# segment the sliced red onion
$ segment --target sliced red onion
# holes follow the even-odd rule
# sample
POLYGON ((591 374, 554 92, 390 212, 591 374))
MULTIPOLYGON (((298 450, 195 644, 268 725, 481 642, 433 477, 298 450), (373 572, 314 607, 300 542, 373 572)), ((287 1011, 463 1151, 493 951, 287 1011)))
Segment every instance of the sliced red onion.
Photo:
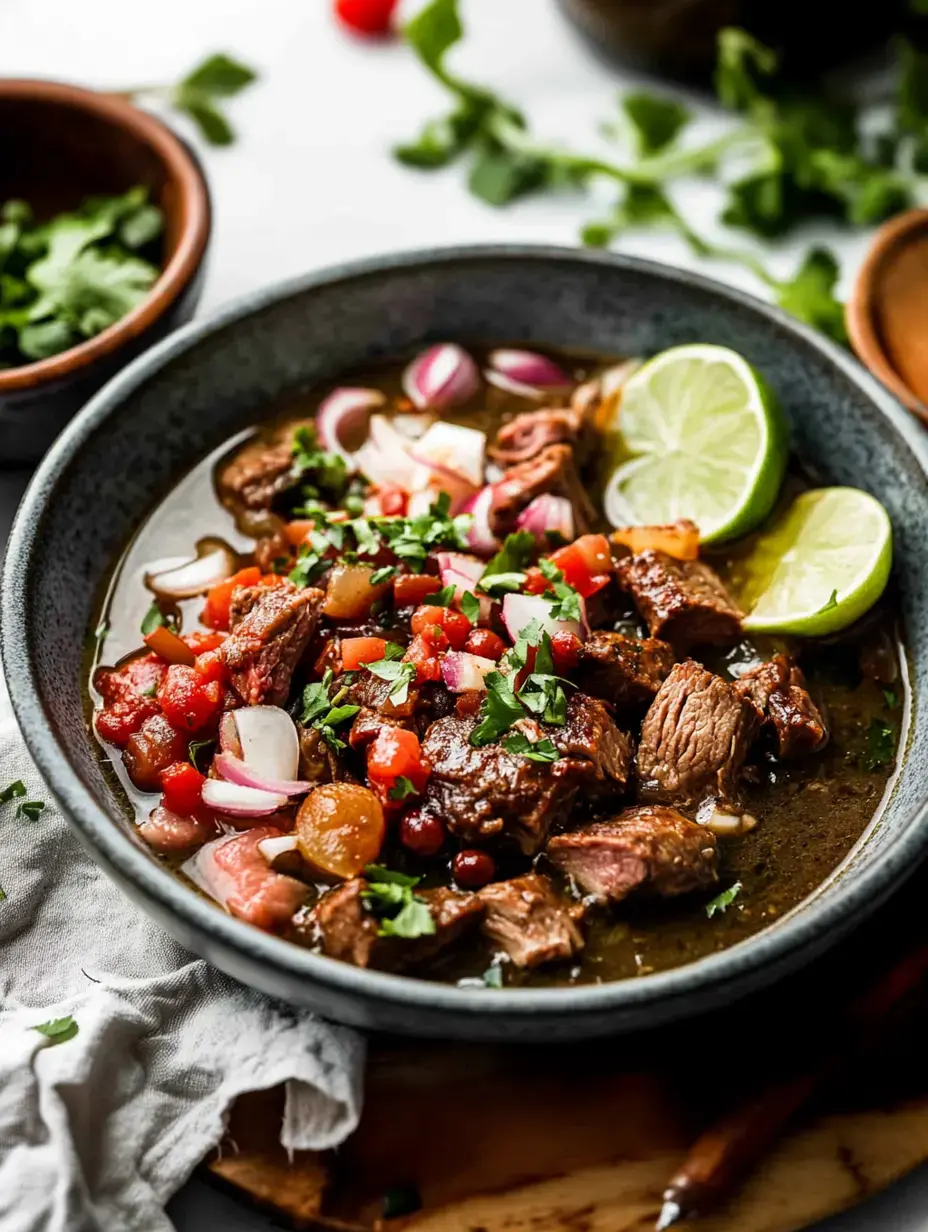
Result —
POLYGON ((240 741, 234 712, 230 711, 223 714, 219 727, 219 746, 221 751, 228 752, 237 757, 242 757, 242 749, 240 741))
POLYGON ((563 392, 570 388, 573 382, 568 374, 554 362, 545 356, 529 351, 505 348, 494 350, 488 357, 489 368, 484 374, 488 382, 505 391, 524 397, 539 399, 556 392, 563 392))
POLYGON ((256 845, 258 850, 267 861, 269 865, 273 868, 276 862, 299 852, 296 834, 286 834, 278 837, 266 838, 258 841, 256 845))
POLYGON ((428 413, 416 412, 414 413, 397 413, 392 416, 391 423, 399 435, 408 442, 419 440, 423 437, 435 421, 434 416, 428 413))
POLYGON ((550 536, 561 536, 565 542, 570 542, 575 538, 573 508, 571 502, 565 497, 548 494, 542 494, 534 499, 519 515, 516 521, 517 528, 528 531, 534 535, 540 546, 545 546, 551 542, 550 536))
POLYGON ((412 482, 418 466, 407 450, 409 442, 396 431, 384 415, 371 415, 368 440, 353 456, 354 465, 372 481, 381 486, 396 486, 408 491, 412 490, 412 482))
POLYGON ((267 780, 296 781, 299 762, 299 738, 293 721, 284 709, 274 706, 247 706, 234 712, 236 728, 241 747, 241 758, 251 771, 267 780))
POLYGON ((486 435, 483 431, 441 421, 432 425, 422 438, 409 446, 409 454, 419 462, 444 474, 460 476, 475 488, 479 488, 484 482, 484 471, 486 435))
POLYGON ((207 779, 202 790, 202 799, 204 804, 217 811, 235 817, 259 817, 271 815, 287 803, 288 798, 285 794, 271 792, 218 779, 207 779))
MULTIPOLYGON (((507 594, 504 598, 502 608, 502 619, 511 638, 515 641, 521 633, 533 620, 537 620, 540 628, 551 636, 560 632, 572 633, 582 640, 585 635, 585 621, 555 619, 552 614, 552 604, 541 595, 507 594)), ((583 599, 579 600, 583 612, 583 599)))
POLYGON ((183 564, 160 572, 146 574, 145 585, 158 593, 174 599, 184 599, 205 593, 213 586, 229 578, 235 572, 236 562, 233 553, 228 548, 218 548, 183 564))
POLYGON ((494 490, 492 485, 487 485, 464 505, 462 512, 473 515, 473 522, 467 536, 468 544, 477 554, 490 556, 495 553, 500 546, 499 541, 490 528, 489 517, 493 502, 494 490))
POLYGON ((455 344, 444 343, 433 346, 417 357, 406 369, 402 378, 402 387, 415 406, 421 409, 441 409, 465 402, 474 395, 479 387, 480 377, 476 364, 467 352, 455 344))
POLYGON ((304 794, 310 790, 313 784, 307 781, 278 779, 267 776, 252 768, 244 761, 228 753, 221 753, 216 756, 213 764, 217 773, 229 783, 257 789, 274 795, 293 796, 304 794))
MULTIPOLYGON (((474 583, 469 576, 457 572, 451 569, 441 571, 442 586, 455 586, 455 601, 459 603, 464 593, 469 592, 474 593, 474 583)), ((479 604, 478 623, 485 625, 489 623, 493 601, 490 596, 479 593, 475 594, 479 604)))
POLYGON ((323 400, 317 412, 316 425, 319 440, 324 450, 340 455, 346 462, 353 462, 353 456, 343 443, 344 438, 353 431, 364 426, 372 408, 383 405, 386 397, 379 391, 365 388, 343 387, 336 389, 323 400))
POLYGON ((486 569, 485 562, 475 556, 471 556, 461 553, 446 551, 439 551, 436 555, 436 559, 443 585, 447 585, 444 575, 446 571, 453 572, 469 580, 473 586, 479 581, 486 569))
POLYGON ((442 677, 447 688, 454 693, 485 689, 485 677, 487 673, 498 669, 498 664, 490 659, 465 652, 450 651, 444 656, 441 663, 442 677))

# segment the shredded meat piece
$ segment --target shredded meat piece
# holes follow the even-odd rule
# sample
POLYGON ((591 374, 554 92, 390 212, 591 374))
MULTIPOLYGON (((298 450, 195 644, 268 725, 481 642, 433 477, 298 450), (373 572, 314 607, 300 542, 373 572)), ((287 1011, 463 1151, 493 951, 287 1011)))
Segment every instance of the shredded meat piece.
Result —
POLYGON ((747 671, 735 682, 734 689, 739 696, 750 700, 776 734, 780 759, 786 760, 803 756, 819 751, 828 741, 828 732, 823 718, 808 692, 804 675, 799 667, 785 655, 777 655, 771 660, 747 671))
POLYGON ((567 497, 573 509, 575 534, 582 535, 595 523, 596 513, 578 476, 571 447, 565 443, 546 446, 537 456, 509 468, 494 486, 490 523, 495 534, 502 536, 513 530, 519 513, 536 497, 544 493, 550 493, 567 497))
POLYGON ((757 709, 728 683, 693 660, 675 665, 659 690, 644 719, 641 730, 637 766, 642 794, 653 798, 681 802, 695 802, 710 797, 726 801, 735 799, 738 777, 758 722, 757 709))
POLYGON ((220 498, 227 506, 258 510, 270 508, 276 497, 297 484, 299 476, 293 467, 293 441, 296 430, 302 426, 312 426, 312 420, 295 422, 291 421, 269 436, 262 434, 247 442, 217 471, 217 485, 220 498))
POLYGON ((247 705, 283 705, 288 697, 293 673, 315 630, 324 596, 322 591, 314 588, 299 589, 288 581, 269 587, 235 588, 230 606, 232 631, 220 650, 229 670, 233 688, 247 705))
POLYGON ((551 961, 570 958, 584 946, 583 937, 574 919, 578 911, 559 897, 548 878, 533 873, 518 878, 489 884, 481 889, 477 896, 487 908, 482 931, 495 944, 501 947, 517 967, 530 968, 551 961))
POLYGON ((526 462, 533 458, 549 445, 560 444, 577 444, 584 424, 584 417, 577 408, 546 408, 522 413, 500 427, 494 442, 488 449, 489 455, 501 465, 508 466, 526 462))
POLYGON ((617 577, 620 585, 630 593, 652 636, 662 638, 682 647, 698 644, 731 642, 741 636, 741 614, 715 572, 701 561, 679 561, 662 552, 647 550, 617 562, 617 577))
POLYGON ((572 877, 583 892, 601 900, 620 901, 634 890, 645 889, 658 896, 671 897, 711 886, 717 881, 717 847, 715 835, 670 807, 656 805, 627 809, 613 819, 597 822, 549 841, 545 852, 553 864, 572 877))
POLYGON ((672 647, 668 643, 653 638, 639 639, 608 631, 593 631, 582 647, 580 664, 575 675, 576 681, 586 693, 603 699, 618 707, 640 704, 650 701, 671 669, 674 659, 672 647))

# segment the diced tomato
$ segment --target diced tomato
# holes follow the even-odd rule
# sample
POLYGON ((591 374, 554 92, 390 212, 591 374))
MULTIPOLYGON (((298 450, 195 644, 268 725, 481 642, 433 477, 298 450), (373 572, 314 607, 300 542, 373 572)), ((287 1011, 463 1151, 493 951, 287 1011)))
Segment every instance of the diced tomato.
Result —
POLYGON ((200 618, 202 623, 213 629, 227 631, 229 628, 231 594, 238 586, 252 586, 258 584, 262 577, 261 570, 256 566, 250 566, 239 571, 230 578, 211 588, 207 595, 206 603, 200 618))
POLYGON ((160 775, 165 807, 173 812, 183 816, 189 816, 197 811, 202 802, 201 794, 205 778, 190 762, 177 761, 171 764, 160 775))
POLYGON ((532 594, 542 594, 548 590, 553 590, 552 583, 547 580, 537 566, 532 566, 526 570, 526 579, 523 587, 526 592, 532 594))
POLYGON ((393 13, 399 0, 335 0, 334 10, 341 23, 352 32, 367 35, 382 35, 389 32, 393 13))
POLYGON ((216 680, 204 680, 194 668, 181 665, 172 665, 168 670, 158 692, 158 698, 164 715, 177 730, 191 732, 199 731, 217 722, 224 704, 224 690, 216 680))
POLYGON ((199 654, 195 661, 194 666, 198 675, 207 681, 217 681, 221 684, 227 683, 229 676, 228 668, 220 650, 210 650, 199 654))
POLYGON ((571 632, 561 631, 553 634, 551 641, 552 655, 556 674, 565 675, 579 665, 582 644, 578 636, 571 632))
POLYGON ((420 605, 426 596, 436 593, 441 587, 439 579, 433 576, 425 574, 403 574, 396 577, 393 582, 394 604, 397 608, 420 605))
POLYGON ((395 486, 385 486, 378 492, 378 497, 383 516, 393 517, 406 515, 408 497, 404 490, 395 486))
POLYGON ((498 661, 509 648, 500 636, 488 629, 479 628, 471 630, 464 647, 465 651, 486 658, 498 661))
POLYGON ((372 785, 379 794, 388 795, 389 787, 401 776, 409 779, 418 791, 422 790, 432 769, 422 758, 420 742, 415 733, 404 728, 385 726, 380 730, 368 749, 367 758, 367 772, 372 785))
POLYGON ((154 653, 132 657, 116 668, 101 668, 94 676, 94 687, 99 691, 107 705, 117 702, 134 700, 140 698, 153 697, 167 669, 163 660, 154 653))
POLYGON ((412 615, 411 628, 414 634, 424 633, 429 627, 437 625, 443 630, 452 648, 459 651, 463 648, 472 630, 471 623, 463 613, 433 605, 422 605, 412 615))
POLYGON ((613 560, 606 535, 591 534, 580 537, 571 544, 552 553, 550 558, 563 573, 565 582, 577 590, 582 597, 589 597, 608 584, 613 567, 613 560))
MULTIPOLYGON (((434 682, 441 679, 441 665, 436 653, 436 649, 427 639, 424 635, 416 635, 410 643, 403 657, 404 661, 414 663, 416 667, 416 683, 434 682)), ((438 629, 438 633, 444 638, 442 631, 438 629)))
POLYGON ((346 671, 355 670, 365 664, 376 662, 384 658, 387 643, 384 639, 375 637, 342 638, 340 645, 341 653, 342 669, 346 671))
POLYGON ((144 636, 143 640, 150 649, 168 664, 181 664, 192 666, 195 660, 194 652, 175 632, 164 626, 159 626, 144 636))
POLYGON ((430 649, 431 654, 437 654, 449 649, 450 643, 446 633, 439 624, 429 624, 416 637, 422 639, 430 649))
POLYGON ((198 656, 205 652, 215 651, 222 646, 226 639, 225 632, 213 631, 209 632, 201 630, 196 630, 183 635, 183 642, 198 656))
POLYGON ((284 527, 284 534, 289 544, 293 547, 298 547, 305 541, 307 537, 314 528, 315 523, 311 520, 307 519, 298 519, 286 523, 284 527))
POLYGON ((95 728, 100 738, 120 748, 125 748, 132 736, 139 730, 146 719, 158 713, 158 704, 154 698, 131 698, 126 700, 113 702, 97 712, 95 719, 95 728))

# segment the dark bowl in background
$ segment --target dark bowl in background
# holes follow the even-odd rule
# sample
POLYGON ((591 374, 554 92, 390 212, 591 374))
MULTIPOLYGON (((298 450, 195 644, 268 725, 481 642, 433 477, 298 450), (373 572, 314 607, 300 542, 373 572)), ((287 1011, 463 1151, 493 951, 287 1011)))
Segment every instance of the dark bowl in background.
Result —
POLYGON ((0 203, 12 197, 27 200, 41 219, 75 207, 88 195, 121 193, 140 183, 165 214, 162 273, 145 301, 109 329, 64 353, 17 368, 0 370, 0 465, 37 461, 66 423, 118 369, 191 316, 202 289, 203 265, 212 224, 208 186, 198 161, 184 143, 162 122, 122 98, 42 80, 0 80, 0 203))
POLYGON ((104 585, 140 521, 194 462, 264 416, 281 397, 440 340, 480 343, 502 340, 639 356, 692 340, 735 347, 768 378, 786 408, 797 452, 833 482, 866 488, 885 503, 894 525, 897 587, 906 624, 915 710, 928 696, 928 446, 920 428, 848 354, 776 309, 700 276, 629 258, 562 249, 489 247, 430 252, 365 261, 273 286, 173 335, 117 376, 64 432, 32 480, 10 538, 3 576, 0 639, 9 690, 29 751, 79 837, 117 883, 179 941, 247 984, 352 1024, 415 1034, 482 1039, 555 1041, 654 1025, 722 1005, 809 962, 872 912, 913 869, 928 845, 928 724, 908 721, 908 745, 886 810, 835 875, 771 928, 719 953, 674 970, 594 987, 487 991, 449 986, 356 968, 309 952, 228 916, 171 875, 135 835, 125 802, 103 769, 85 711, 86 654, 104 585))

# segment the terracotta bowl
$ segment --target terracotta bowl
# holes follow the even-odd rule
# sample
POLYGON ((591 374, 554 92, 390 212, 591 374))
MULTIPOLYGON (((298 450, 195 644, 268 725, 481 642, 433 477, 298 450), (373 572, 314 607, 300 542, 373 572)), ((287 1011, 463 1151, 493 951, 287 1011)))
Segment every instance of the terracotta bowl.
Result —
POLYGON ((0 80, 0 130, 4 155, 0 162, 0 203, 12 197, 28 200, 41 219, 75 207, 89 194, 120 193, 137 184, 144 185, 165 214, 164 267, 148 298, 123 319, 93 338, 61 354, 17 368, 0 371, 0 464, 37 460, 65 424, 101 385, 127 362, 191 316, 201 291, 202 273, 211 227, 210 199, 203 172, 189 148, 161 122, 125 100, 59 83, 33 80, 0 80))

